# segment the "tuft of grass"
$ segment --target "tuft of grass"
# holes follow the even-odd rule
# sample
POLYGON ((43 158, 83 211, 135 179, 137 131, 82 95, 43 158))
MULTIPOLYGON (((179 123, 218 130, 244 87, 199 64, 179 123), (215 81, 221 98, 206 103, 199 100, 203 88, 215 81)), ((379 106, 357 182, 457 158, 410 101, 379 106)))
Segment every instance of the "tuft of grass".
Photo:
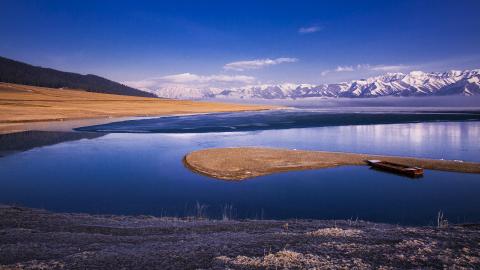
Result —
POLYGON ((290 250, 284 249, 274 253, 270 252, 262 257, 258 257, 238 256, 233 258, 225 256, 216 257, 217 262, 221 262, 226 269, 230 269, 231 266, 235 267, 251 269, 251 268, 258 269, 256 268, 267 269, 372 269, 371 265, 358 258, 344 259, 340 260, 327 256, 320 256, 312 254, 306 254, 290 250))
POLYGON ((310 236, 319 237, 355 237, 360 235, 364 232, 363 231, 356 229, 345 229, 335 227, 331 228, 325 228, 316 230, 316 231, 309 232, 305 233, 310 236))
POLYGON ((197 219, 201 219, 206 218, 206 209, 209 207, 205 204, 202 204, 197 201, 196 200, 195 209, 195 215, 197 219))
POLYGON ((229 204, 227 204, 222 207, 222 220, 227 221, 233 219, 233 205, 229 204))

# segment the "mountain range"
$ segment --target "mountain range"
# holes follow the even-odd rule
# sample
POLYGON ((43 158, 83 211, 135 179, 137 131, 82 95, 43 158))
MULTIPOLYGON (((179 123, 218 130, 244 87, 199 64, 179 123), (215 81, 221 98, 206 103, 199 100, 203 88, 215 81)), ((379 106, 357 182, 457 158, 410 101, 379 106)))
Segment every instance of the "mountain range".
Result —
POLYGON ((290 83, 255 85, 227 89, 213 88, 200 88, 178 85, 169 85, 154 89, 143 89, 160 97, 175 98, 203 99, 207 98, 264 99, 296 99, 316 97, 322 97, 337 98, 341 97, 350 98, 364 98, 390 96, 431 96, 462 95, 467 96, 480 95, 480 69, 459 71, 454 70, 446 72, 430 72, 414 71, 407 73, 388 73, 384 75, 363 79, 331 84, 294 84, 290 83))
POLYGON ((133 88, 95 75, 90 74, 84 75, 75 73, 59 71, 54 69, 35 66, 21 62, 2 57, 0 57, 0 82, 14 83, 35 86, 57 88, 81 89, 90 92, 113 94, 146 97, 156 97, 156 95, 133 88))
POLYGON ((414 71, 407 73, 390 73, 370 78, 330 84, 299 84, 289 83, 252 85, 228 88, 202 87, 178 84, 165 84, 156 88, 140 88, 141 90, 91 74, 84 75, 31 65, 2 57, 0 57, 0 82, 5 82, 45 87, 81 89, 92 92, 147 97, 158 97, 182 99, 203 99, 220 98, 243 99, 302 99, 315 97, 320 98, 364 98, 390 96, 435 96, 458 95, 469 96, 480 95, 480 69, 458 71, 454 70, 446 72, 430 72, 414 71))

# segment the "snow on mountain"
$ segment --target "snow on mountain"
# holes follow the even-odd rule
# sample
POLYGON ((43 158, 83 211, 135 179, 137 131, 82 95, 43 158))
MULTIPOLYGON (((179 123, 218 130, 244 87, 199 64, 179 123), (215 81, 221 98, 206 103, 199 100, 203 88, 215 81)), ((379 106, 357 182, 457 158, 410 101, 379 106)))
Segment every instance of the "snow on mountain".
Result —
POLYGON ((148 91, 161 97, 189 99, 216 98, 237 98, 247 99, 251 98, 264 99, 296 99, 314 97, 330 97, 335 98, 339 97, 358 98, 389 96, 424 96, 447 95, 480 95, 480 69, 462 71, 454 70, 442 73, 434 72, 428 73, 420 71, 413 71, 407 74, 401 73, 388 73, 384 75, 370 78, 339 83, 314 85, 310 84, 293 84, 289 83, 270 85, 272 84, 254 85, 227 89, 202 87, 197 88, 186 86, 165 85, 158 89, 148 91))
POLYGON ((222 89, 214 88, 209 88, 195 87, 183 85, 168 84, 154 90, 146 88, 141 88, 141 90, 149 92, 154 94, 160 97, 166 98, 181 99, 194 99, 213 98, 222 91, 222 89))

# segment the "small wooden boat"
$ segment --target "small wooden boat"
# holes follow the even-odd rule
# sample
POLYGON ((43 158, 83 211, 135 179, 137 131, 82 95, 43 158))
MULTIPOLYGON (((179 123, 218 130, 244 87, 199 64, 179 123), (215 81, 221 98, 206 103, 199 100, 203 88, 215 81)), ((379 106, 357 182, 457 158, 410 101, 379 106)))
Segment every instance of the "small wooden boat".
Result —
POLYGON ((367 164, 371 166, 373 168, 388 171, 399 174, 406 175, 410 177, 419 177, 423 176, 424 171, 423 168, 417 167, 413 167, 401 164, 399 164, 391 162, 378 160, 366 160, 367 164))

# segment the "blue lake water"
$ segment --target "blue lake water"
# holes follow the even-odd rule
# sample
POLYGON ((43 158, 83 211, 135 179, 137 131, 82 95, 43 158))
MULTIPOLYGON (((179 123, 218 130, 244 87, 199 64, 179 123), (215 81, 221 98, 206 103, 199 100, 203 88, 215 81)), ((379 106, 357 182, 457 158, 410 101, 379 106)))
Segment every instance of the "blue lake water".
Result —
MULTIPOLYGON (((475 121, 332 126, 245 131, 240 132, 178 133, 112 133, 96 139, 68 142, 34 149, 0 158, 0 203, 12 203, 58 211, 116 214, 139 214, 179 216, 202 214, 209 217, 220 218, 224 215, 235 218, 292 218, 339 219, 358 218, 372 221, 407 224, 434 224, 438 211, 442 211, 451 223, 480 222, 480 175, 432 171, 426 171, 423 178, 415 180, 392 174, 372 170, 365 166, 351 166, 327 169, 283 173, 260 177, 242 182, 229 182, 213 179, 190 172, 181 162, 184 155, 191 151, 210 147, 259 146, 396 155, 476 161, 480 161, 480 122, 475 121)), ((180 119, 192 127, 195 118, 180 119)), ((135 129, 134 123, 128 122, 128 129, 135 129)), ((145 122, 138 122, 144 128, 145 122)))
POLYGON ((358 112, 352 111, 344 112, 297 108, 295 109, 288 109, 268 111, 233 113, 222 113, 188 116, 179 116, 122 121, 113 123, 77 128, 80 131, 96 131, 122 133, 197 133, 254 131, 299 128, 371 124, 381 124, 448 121, 480 121, 480 112, 443 112, 439 111, 423 112, 404 112, 382 111, 358 112))

